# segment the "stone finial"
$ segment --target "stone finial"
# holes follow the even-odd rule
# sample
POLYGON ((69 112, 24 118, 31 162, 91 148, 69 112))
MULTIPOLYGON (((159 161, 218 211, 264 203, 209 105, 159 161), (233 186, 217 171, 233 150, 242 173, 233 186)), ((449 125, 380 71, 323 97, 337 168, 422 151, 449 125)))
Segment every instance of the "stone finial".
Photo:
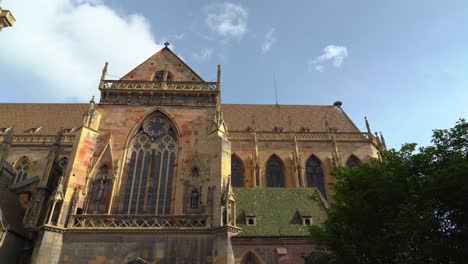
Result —
POLYGON ((87 111, 91 112, 95 110, 95 96, 93 95, 90 101, 90 102, 89 110, 87 111))
POLYGON ((371 135, 372 135, 369 123, 367 119, 367 117, 365 117, 365 122, 368 134, 371 135))
POLYGON ((62 126, 59 131, 58 131, 53 144, 55 146, 59 146, 61 141, 63 137, 64 131, 62 126))
POLYGON ((330 132, 330 128, 327 116, 325 119, 325 127, 327 132, 330 132))
POLYGON ((217 82, 220 83, 221 81, 221 68, 220 64, 218 64, 217 69, 217 82))
POLYGON ((386 149, 386 143, 383 135, 381 131, 380 133, 380 139, 382 144, 385 149, 386 149))
POLYGON ((375 137, 379 146, 380 147, 382 143, 379 136, 377 132, 375 132, 375 137))
POLYGON ((8 151, 11 144, 13 140, 13 127, 14 129, 13 125, 12 127, 8 129, 7 133, 4 138, 2 142, 0 144, 0 172, 2 168, 2 165, 8 154, 8 151))
POLYGON ((105 76, 107 75, 108 62, 105 62, 105 65, 102 71, 101 80, 101 81, 105 80, 105 76))

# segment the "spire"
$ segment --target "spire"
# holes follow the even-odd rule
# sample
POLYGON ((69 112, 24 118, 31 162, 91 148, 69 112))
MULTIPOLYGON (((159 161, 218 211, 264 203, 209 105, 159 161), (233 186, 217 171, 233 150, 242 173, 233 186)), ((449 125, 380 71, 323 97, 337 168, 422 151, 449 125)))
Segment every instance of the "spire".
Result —
POLYGON ((212 128, 213 126, 213 131, 217 130, 223 132, 223 133, 227 133, 227 129, 225 125, 223 114, 220 101, 220 96, 219 93, 216 99, 216 111, 213 119, 213 123, 212 128))
POLYGON ((105 65, 102 71, 101 80, 101 81, 105 80, 105 76, 107 75, 108 62, 105 62, 105 65))
POLYGON ((92 96, 88 110, 85 112, 83 120, 83 126, 88 127, 90 127, 95 115, 95 98, 96 97, 92 96))

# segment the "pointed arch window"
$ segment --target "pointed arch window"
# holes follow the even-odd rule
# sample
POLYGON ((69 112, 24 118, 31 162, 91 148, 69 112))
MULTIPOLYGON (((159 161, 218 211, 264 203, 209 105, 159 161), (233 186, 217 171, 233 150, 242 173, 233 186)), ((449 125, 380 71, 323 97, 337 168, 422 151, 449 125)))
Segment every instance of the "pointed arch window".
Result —
POLYGON ((352 168, 360 166, 361 162, 359 158, 358 159, 355 155, 351 155, 347 160, 346 162, 346 166, 350 168, 352 168))
POLYGON ((15 176, 12 180, 11 184, 14 184, 22 181, 26 179, 28 174, 30 163, 29 165, 29 160, 28 158, 24 156, 15 163, 15 167, 14 167, 16 172, 15 176))
POLYGON ((320 191, 322 195, 326 198, 325 184, 324 175, 322 167, 322 162, 315 156, 313 155, 307 160, 306 165, 306 173, 307 187, 316 187, 320 191))
POLYGON ((236 155, 232 155, 231 158, 231 183, 233 187, 243 187, 244 183, 244 167, 242 162, 240 158, 236 155))
POLYGON ((128 214, 170 214, 171 210, 172 187, 174 175, 174 169, 177 152, 177 139, 175 127, 169 119, 161 113, 157 112, 146 119, 134 138, 129 149, 129 153, 130 159, 127 172, 127 178, 124 189, 124 198, 123 213, 128 214))
POLYGON ((269 187, 285 187, 284 166, 283 162, 281 160, 278 156, 274 155, 272 155, 268 160, 266 166, 266 186, 269 187))

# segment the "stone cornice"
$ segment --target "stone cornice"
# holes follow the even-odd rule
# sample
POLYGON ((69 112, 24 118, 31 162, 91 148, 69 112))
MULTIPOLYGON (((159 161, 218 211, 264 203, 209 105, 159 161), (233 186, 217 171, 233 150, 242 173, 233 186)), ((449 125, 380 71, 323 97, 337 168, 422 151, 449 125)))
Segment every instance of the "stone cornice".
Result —
MULTIPOLYGON (((295 135, 297 141, 313 141, 324 142, 331 141, 330 133, 326 132, 284 132, 262 131, 229 131, 228 136, 229 141, 254 141, 254 133, 256 136, 258 141, 293 141, 295 135)), ((339 142, 369 142, 377 146, 377 143, 375 137, 369 138, 368 133, 356 132, 336 132, 336 140, 339 142)))

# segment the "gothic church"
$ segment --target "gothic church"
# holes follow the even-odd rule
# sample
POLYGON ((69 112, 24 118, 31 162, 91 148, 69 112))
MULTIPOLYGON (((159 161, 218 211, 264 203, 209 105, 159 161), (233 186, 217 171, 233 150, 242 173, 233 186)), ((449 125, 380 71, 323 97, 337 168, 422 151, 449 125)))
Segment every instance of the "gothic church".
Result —
POLYGON ((94 264, 119 263, 301 263, 306 255, 321 250, 308 239, 308 226, 323 223, 331 196, 328 184, 334 181, 329 172, 336 166, 356 166, 378 156, 379 151, 385 149, 384 137, 372 134, 367 123, 367 131, 361 132, 343 110, 339 101, 331 105, 257 105, 221 104, 221 70, 218 65, 217 80, 212 82, 205 81, 166 46, 119 80, 106 80, 107 62, 99 84, 100 98, 99 103, 92 99, 89 104, 0 104, 0 263, 31 263, 35 264, 84 263, 94 264))

